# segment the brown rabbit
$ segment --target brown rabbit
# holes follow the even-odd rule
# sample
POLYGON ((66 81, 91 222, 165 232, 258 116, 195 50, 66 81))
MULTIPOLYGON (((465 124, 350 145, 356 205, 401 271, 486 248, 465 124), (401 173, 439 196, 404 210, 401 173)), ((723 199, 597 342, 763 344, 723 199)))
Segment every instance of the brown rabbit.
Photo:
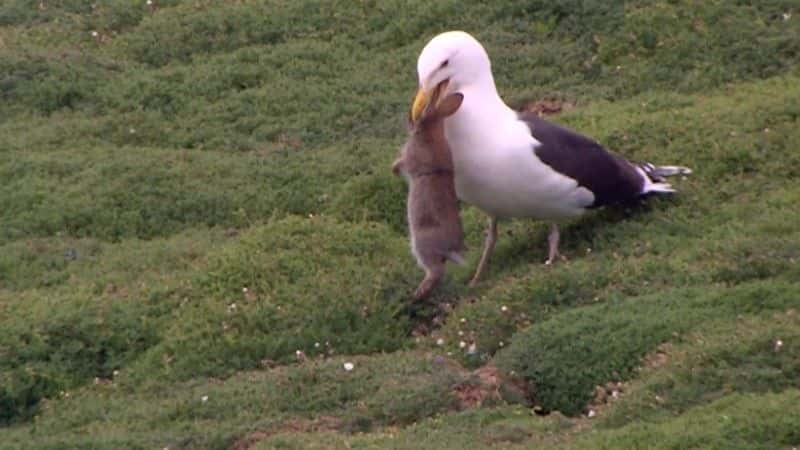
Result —
POLYGON ((410 135, 392 169, 396 175, 403 174, 409 183, 407 207, 412 252, 425 272, 425 277, 414 294, 414 301, 425 299, 444 275, 444 269, 447 259, 462 264, 461 252, 465 250, 463 234, 454 183, 453 164, 449 147, 444 134, 444 119, 453 114, 460 106, 464 96, 455 92, 436 104, 436 98, 431 101, 416 123, 411 124, 410 135))

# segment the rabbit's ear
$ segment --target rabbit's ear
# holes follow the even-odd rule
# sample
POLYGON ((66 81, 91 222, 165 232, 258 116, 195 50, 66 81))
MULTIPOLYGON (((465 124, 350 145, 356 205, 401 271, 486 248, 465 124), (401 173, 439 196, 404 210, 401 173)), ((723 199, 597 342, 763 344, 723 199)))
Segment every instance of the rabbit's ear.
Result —
POLYGON ((441 100, 437 106, 437 116, 441 118, 447 117, 455 113, 461 105, 463 100, 463 94, 459 93, 455 93, 448 95, 445 99, 441 100))

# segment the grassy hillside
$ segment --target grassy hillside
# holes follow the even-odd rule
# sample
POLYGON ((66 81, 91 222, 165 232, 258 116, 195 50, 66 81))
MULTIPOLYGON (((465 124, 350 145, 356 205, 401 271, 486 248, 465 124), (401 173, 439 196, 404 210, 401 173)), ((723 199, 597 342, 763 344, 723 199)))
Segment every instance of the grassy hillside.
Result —
POLYGON ((0 448, 458 448, 790 448, 800 445, 800 188, 800 4, 797 0, 531 1, 245 1, 6 0, 0 11, 0 448), (501 223, 501 237, 486 279, 474 290, 465 285, 478 257, 485 217, 474 208, 463 208, 470 264, 452 269, 429 305, 408 305, 421 274, 407 249, 404 185, 388 168, 404 136, 403 120, 416 87, 415 57, 430 37, 447 29, 467 29, 486 44, 500 92, 510 104, 522 107, 542 98, 565 104, 553 120, 583 132, 631 159, 692 166, 694 175, 674 181, 680 195, 592 213, 562 229, 564 262, 544 267, 547 226, 529 220, 501 223))

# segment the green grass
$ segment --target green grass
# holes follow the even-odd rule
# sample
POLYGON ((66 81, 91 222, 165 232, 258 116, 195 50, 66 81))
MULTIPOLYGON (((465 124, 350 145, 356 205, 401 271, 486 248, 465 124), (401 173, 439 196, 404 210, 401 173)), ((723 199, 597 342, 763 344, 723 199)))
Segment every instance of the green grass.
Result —
MULTIPOLYGON (((44 432, 38 448, 58 448, 62 446, 109 448, 150 448, 154 445, 184 447, 227 447, 239 438, 252 431, 277 432, 296 424, 313 422, 321 417, 328 417, 327 426, 345 432, 371 429, 376 426, 406 424, 417 418, 453 410, 457 405, 450 388, 466 380, 466 375, 452 362, 421 353, 397 352, 385 355, 315 359, 305 364, 252 372, 242 372, 224 381, 199 377, 192 381, 131 390, 112 384, 103 383, 73 392, 59 401, 69 406, 64 415, 52 421, 41 418, 36 420, 36 426, 44 432), (353 362, 354 368, 349 372, 343 368, 344 362, 353 362)), ((30 433, 23 427, 10 427, 3 443, 24 448, 30 433)), ((53 405, 49 403, 43 407, 45 416, 53 405)))
POLYGON ((796 166, 800 166, 800 5, 795 1, 701 1, 349 2, 249 0, 240 2, 154 1, 155 7, 121 0, 10 0, 0 6, 0 354, 0 448, 228 448, 246 443, 254 448, 736 448, 798 446, 800 239, 796 166), (470 264, 452 268, 430 305, 407 305, 421 274, 408 250, 403 183, 388 168, 405 135, 404 118, 416 85, 415 58, 427 39, 449 28, 474 32, 490 53, 500 93, 514 106, 547 96, 574 105, 552 119, 576 129, 634 160, 691 166, 695 174, 675 181, 679 195, 595 212, 562 227, 562 250, 568 260, 544 267, 546 225, 529 221, 506 221, 487 276, 475 290, 464 286, 478 258, 486 218, 469 205, 462 208, 470 264), (484 384, 468 372, 490 363, 528 387, 529 398, 495 394, 472 404, 459 396, 484 384), (622 382, 622 397, 606 405, 593 404, 595 388, 622 382), (650 365, 657 352, 666 352, 666 363, 650 365))

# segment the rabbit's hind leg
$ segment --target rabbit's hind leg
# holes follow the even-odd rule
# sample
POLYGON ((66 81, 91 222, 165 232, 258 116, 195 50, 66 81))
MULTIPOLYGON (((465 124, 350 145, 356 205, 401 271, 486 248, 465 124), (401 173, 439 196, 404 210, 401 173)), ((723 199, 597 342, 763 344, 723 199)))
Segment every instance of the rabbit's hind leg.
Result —
POLYGON ((438 284, 444 275, 445 259, 443 258, 437 258, 437 262, 426 266, 425 271, 425 277, 417 289, 414 296, 414 301, 418 301, 423 300, 429 296, 431 292, 438 284))

